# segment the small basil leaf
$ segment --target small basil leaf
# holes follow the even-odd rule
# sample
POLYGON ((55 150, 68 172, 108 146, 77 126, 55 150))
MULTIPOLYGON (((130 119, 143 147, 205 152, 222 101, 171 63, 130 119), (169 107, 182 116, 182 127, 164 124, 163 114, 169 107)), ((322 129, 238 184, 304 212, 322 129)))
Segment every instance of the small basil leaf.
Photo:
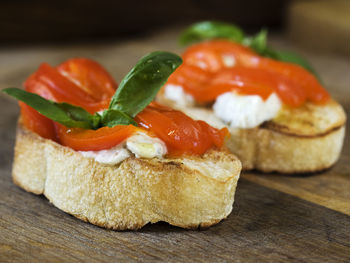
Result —
POLYGON ((110 109, 106 110, 105 110, 102 115, 101 122, 103 126, 113 127, 117 125, 127 125, 131 124, 135 126, 139 126, 138 125, 133 118, 126 114, 118 110, 110 109))
POLYGON ((242 43, 247 46, 251 48, 260 54, 264 53, 265 50, 267 45, 267 31, 266 29, 262 29, 261 31, 254 36, 248 37, 245 38, 242 43))
MULTIPOLYGON (((66 126, 66 127, 70 127, 87 128, 85 129, 93 128, 90 122, 85 119, 90 114, 86 112, 83 114, 84 109, 72 105, 66 106, 69 104, 63 103, 56 103, 52 101, 44 99, 44 98, 38 95, 33 93, 27 92, 23 90, 15 88, 8 88, 3 90, 3 92, 25 103, 29 106, 33 108, 43 115, 50 119, 66 126)), ((92 114, 90 118, 93 118, 92 114)))
POLYGON ((166 82, 168 78, 182 62, 182 59, 177 55, 167 52, 156 51, 149 54, 140 59, 131 71, 124 77, 119 86, 111 101, 109 109, 112 109, 121 111, 132 117, 134 117, 148 105, 155 97, 159 90, 166 82))
POLYGON ((217 38, 222 38, 231 40, 236 42, 241 43, 244 37, 244 34, 240 28, 235 25, 227 23, 211 21, 205 21, 203 22, 195 23, 188 28, 180 35, 179 42, 180 45, 183 46, 193 43, 198 42, 205 40, 217 38))

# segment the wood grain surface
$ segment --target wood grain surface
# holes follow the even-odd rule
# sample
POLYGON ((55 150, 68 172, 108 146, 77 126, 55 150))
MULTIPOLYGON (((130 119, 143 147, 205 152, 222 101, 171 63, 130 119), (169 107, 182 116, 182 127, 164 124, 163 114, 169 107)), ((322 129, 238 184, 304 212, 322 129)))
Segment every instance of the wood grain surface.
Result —
MULTIPOLYGON (((170 226, 164 223, 149 225, 138 231, 128 231, 120 232, 102 229, 81 221, 57 209, 42 196, 37 196, 24 191, 13 184, 11 178, 11 170, 16 121, 18 114, 17 104, 7 97, 0 95, 0 250, 0 262, 140 262, 281 262, 350 262, 350 157, 349 124, 343 153, 338 163, 331 169, 322 173, 304 176, 288 176, 273 174, 243 173, 237 189, 233 212, 227 219, 215 226, 205 230, 190 231, 170 226)), ((38 67, 39 63, 45 61, 54 65, 72 56, 86 56, 97 60, 107 67, 118 81, 142 55, 149 51, 160 50, 180 51, 176 46, 177 29, 146 38, 130 40, 122 43, 86 44, 79 44, 67 46, 44 46, 0 48, 0 88, 19 86, 28 75, 38 67)), ((350 108, 350 62, 339 57, 301 52, 311 60, 334 97, 342 103, 348 115, 350 108)), ((295 49, 282 38, 277 36, 272 39, 276 46, 295 49)))

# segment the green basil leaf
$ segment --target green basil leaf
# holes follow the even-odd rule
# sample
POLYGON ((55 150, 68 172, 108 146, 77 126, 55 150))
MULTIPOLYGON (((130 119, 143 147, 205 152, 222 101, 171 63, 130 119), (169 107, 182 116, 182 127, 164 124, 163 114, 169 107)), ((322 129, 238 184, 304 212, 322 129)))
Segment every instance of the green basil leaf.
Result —
POLYGON ((78 121, 89 122, 92 129, 96 129, 100 127, 101 118, 99 114, 92 115, 84 109, 67 103, 57 103, 53 102, 54 104, 55 105, 65 111, 68 116, 72 119, 78 121))
POLYGON ((123 112, 132 117, 134 117, 148 105, 155 97, 159 90, 166 82, 168 78, 182 62, 182 59, 177 55, 167 52, 157 51, 149 54, 140 59, 131 71, 124 77, 119 86, 111 101, 109 108, 123 112))
POLYGON ((227 23, 211 21, 206 21, 202 22, 196 23, 187 28, 180 36, 179 41, 179 45, 184 46, 192 43, 199 42, 205 40, 217 38, 222 38, 231 40, 240 43, 243 41, 244 35, 243 31, 235 25, 227 23))
POLYGON ((262 29, 259 33, 254 36, 244 38, 242 44, 247 46, 251 48, 260 54, 264 53, 267 47, 267 31, 266 29, 262 29))
POLYGON ((127 125, 131 124, 135 126, 138 126, 137 122, 131 117, 123 112, 119 111, 120 110, 109 109, 107 110, 106 110, 102 113, 102 117, 101 122, 103 126, 113 127, 117 125, 127 125))
POLYGON ((25 103, 29 106, 33 108, 43 115, 52 120, 71 128, 74 127, 90 129, 91 128, 98 128, 99 118, 101 118, 97 115, 92 115, 87 112, 82 108, 64 103, 56 103, 52 101, 44 99, 44 98, 38 95, 33 93, 27 92, 23 90, 15 88, 8 88, 3 90, 3 92, 25 103))

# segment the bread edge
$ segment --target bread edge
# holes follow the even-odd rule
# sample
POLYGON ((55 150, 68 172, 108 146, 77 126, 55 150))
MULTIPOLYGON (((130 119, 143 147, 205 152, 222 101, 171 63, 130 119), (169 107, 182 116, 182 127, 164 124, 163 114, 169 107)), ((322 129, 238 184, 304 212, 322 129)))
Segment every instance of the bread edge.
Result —
MULTIPOLYGON (((102 227, 117 230, 135 230, 140 228, 149 223, 155 223, 159 221, 165 221, 172 225, 189 229, 206 228, 219 222, 231 213, 234 200, 235 191, 241 168, 241 165, 238 159, 227 151, 217 152, 216 154, 223 157, 225 162, 230 159, 232 175, 224 180, 215 178, 211 178, 197 170, 192 169, 183 165, 180 160, 168 160, 168 164, 160 163, 154 160, 141 159, 135 158, 128 158, 116 167, 106 166, 84 157, 80 154, 68 148, 49 140, 43 138, 25 128, 19 122, 17 130, 15 152, 15 156, 13 166, 13 180, 15 184, 27 191, 36 194, 44 194, 50 202, 60 209, 86 222, 102 227), (219 212, 211 217, 200 216, 192 222, 181 220, 181 217, 167 217, 161 213, 172 213, 167 211, 167 204, 163 206, 164 211, 157 211, 157 207, 148 204, 147 211, 150 215, 144 217, 137 215, 138 218, 127 218, 120 221, 116 220, 109 222, 108 218, 102 219, 98 216, 92 216, 81 208, 77 213, 71 205, 65 205, 64 195, 52 190, 66 183, 60 181, 64 172, 60 171, 53 171, 53 166, 63 163, 70 158, 74 160, 69 164, 74 166, 74 162, 81 161, 92 170, 103 172, 102 178, 103 182, 110 180, 110 175, 113 169, 120 169, 125 166, 129 167, 137 163, 143 167, 147 167, 147 173, 155 172, 155 169, 152 170, 152 165, 160 165, 158 175, 163 173, 166 165, 171 166, 169 172, 175 181, 170 187, 184 187, 181 180, 187 180, 192 183, 198 180, 203 184, 202 187, 214 186, 221 191, 221 196, 225 196, 225 200, 221 200, 217 197, 213 198, 213 202, 215 201, 219 212)), ((202 209, 209 204, 208 196, 203 196, 203 201, 192 199, 185 194, 179 199, 184 198, 188 203, 192 201, 202 209)), ((152 188, 152 182, 146 182, 148 191, 160 191, 156 194, 164 194, 159 188, 152 188)), ((80 180, 86 180, 85 184, 92 182, 96 183, 92 174, 86 177, 82 176, 80 180)), ((74 179, 64 174, 66 182, 73 183, 74 179)), ((162 200, 151 197, 153 203, 162 203, 162 200)), ((202 157, 206 160, 212 158, 212 153, 207 154, 209 155, 202 157)), ((143 188, 142 194, 149 198, 143 188)), ((183 208, 178 203, 180 209, 189 209, 188 206, 183 208)), ((99 198, 104 195, 99 193, 95 195, 99 198)), ((201 190, 196 188, 199 195, 202 194, 201 190)), ((135 178, 131 177, 133 182, 135 184, 135 178)), ((136 178, 141 181, 140 176, 136 178)), ((138 189, 136 185, 134 189, 138 189)), ((156 177, 151 177, 151 180, 156 177)))
POLYGON ((264 173, 268 173, 275 172, 285 174, 301 174, 321 172, 333 166, 339 159, 342 149, 345 133, 345 125, 333 129, 324 134, 311 137, 293 135, 260 127, 253 129, 246 130, 230 129, 231 137, 225 142, 230 151, 236 154, 241 160, 244 171, 257 170, 264 173))

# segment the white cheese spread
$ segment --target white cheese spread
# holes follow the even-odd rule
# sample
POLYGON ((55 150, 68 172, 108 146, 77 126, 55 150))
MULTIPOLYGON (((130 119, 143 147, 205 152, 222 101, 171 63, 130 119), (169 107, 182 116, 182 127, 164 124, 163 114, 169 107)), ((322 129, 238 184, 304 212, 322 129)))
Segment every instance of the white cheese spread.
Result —
POLYGON ((165 86, 164 93, 164 97, 169 100, 175 102, 179 107, 184 106, 189 107, 194 105, 194 99, 191 95, 187 93, 183 90, 182 86, 170 84, 168 84, 165 86))
POLYGON ((222 120, 227 123, 233 128, 251 128, 256 127, 265 121, 271 120, 276 116, 282 105, 281 101, 275 93, 271 94, 265 102, 260 96, 256 95, 239 95, 234 92, 227 92, 217 97, 215 104, 214 102, 213 108, 215 115, 222 120))
POLYGON ((121 162, 134 154, 138 158, 154 158, 156 157, 161 158, 167 153, 167 149, 165 143, 161 140, 157 138, 151 137, 144 133, 139 132, 134 135, 129 137, 125 142, 117 146, 110 149, 103 150, 97 151, 79 151, 84 157, 91 158, 100 163, 110 165, 115 165, 121 162))
MULTIPOLYGON (((259 95, 240 95, 234 92, 227 92, 217 97, 213 107, 214 115, 233 128, 251 128, 256 127, 265 121, 271 120, 276 116, 282 105, 282 104, 278 96, 274 93, 269 96, 267 100, 264 101, 259 95)), ((211 121, 208 116, 192 116, 195 115, 201 115, 201 111, 197 112, 192 109, 190 115, 187 109, 191 109, 194 104, 194 98, 189 94, 185 92, 181 86, 169 84, 165 86, 164 97, 169 100, 173 101, 176 105, 176 107, 183 111, 191 117, 195 119, 200 119, 206 121, 211 125, 211 121)), ((227 63, 236 63, 228 60, 231 59, 227 57, 227 63)), ((220 125, 215 125, 213 126, 217 127, 220 125)))
POLYGON ((123 145, 119 145, 110 149, 109 149, 97 151, 79 151, 83 156, 87 158, 91 158, 100 163, 110 165, 114 165, 119 163, 131 156, 131 153, 126 149, 125 149, 123 145))
POLYGON ((144 133, 139 133, 129 137, 126 141, 126 145, 127 149, 133 153, 137 158, 156 158, 154 157, 160 158, 167 153, 167 149, 165 143, 161 140, 159 138, 151 137, 147 135, 144 133))

